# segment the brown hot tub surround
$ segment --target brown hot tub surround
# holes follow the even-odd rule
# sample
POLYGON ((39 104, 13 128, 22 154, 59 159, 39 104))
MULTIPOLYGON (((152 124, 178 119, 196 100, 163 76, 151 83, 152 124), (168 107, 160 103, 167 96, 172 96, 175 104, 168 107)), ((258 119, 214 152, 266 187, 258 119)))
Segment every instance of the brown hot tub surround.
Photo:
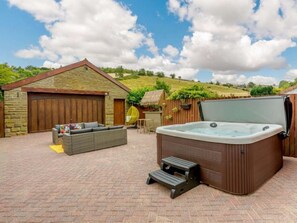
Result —
POLYGON ((160 164, 162 158, 166 157, 173 156, 188 160, 200 164, 200 176, 202 182, 227 192, 235 194, 247 194, 253 192, 262 184, 278 171, 282 167, 281 140, 277 135, 271 137, 252 144, 240 144, 236 145, 232 144, 214 143, 180 138, 161 134, 157 134, 157 154, 158 164, 160 164))
POLYGON ((202 117, 205 121, 180 125, 165 126, 157 128, 157 161, 159 165, 162 158, 174 156, 200 164, 200 170, 201 182, 209 185, 229 193, 241 195, 247 194, 253 192, 276 173, 282 167, 283 161, 281 149, 282 147, 282 139, 286 137, 289 131, 291 120, 291 110, 289 98, 284 97, 275 97, 271 98, 264 98, 216 101, 210 101, 204 102, 200 105, 202 117), (252 111, 253 115, 247 114, 252 111))

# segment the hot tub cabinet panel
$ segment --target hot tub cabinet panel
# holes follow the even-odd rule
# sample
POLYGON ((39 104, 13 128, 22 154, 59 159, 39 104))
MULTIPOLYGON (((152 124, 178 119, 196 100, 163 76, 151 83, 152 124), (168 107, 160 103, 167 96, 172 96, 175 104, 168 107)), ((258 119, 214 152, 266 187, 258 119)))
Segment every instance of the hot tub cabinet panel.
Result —
POLYGON ((183 138, 157 133, 157 160, 159 165, 163 157, 174 156, 198 163, 200 165, 201 173, 201 181, 204 183, 229 193, 241 195, 247 194, 254 191, 270 178, 282 167, 283 161, 281 151, 282 142, 279 136, 275 135, 254 143, 248 144, 228 144, 209 142, 183 138))

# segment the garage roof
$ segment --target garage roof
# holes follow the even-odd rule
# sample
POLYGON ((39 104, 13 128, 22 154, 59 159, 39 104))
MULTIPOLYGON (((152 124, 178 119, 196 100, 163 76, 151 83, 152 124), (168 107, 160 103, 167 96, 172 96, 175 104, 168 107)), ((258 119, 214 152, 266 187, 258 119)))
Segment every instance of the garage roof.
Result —
POLYGON ((82 60, 82 61, 65 66, 60 68, 43 73, 37 75, 33 77, 31 77, 21 80, 8 84, 2 86, 1 89, 4 90, 11 90, 40 80, 57 75, 62 73, 82 66, 86 66, 90 68, 118 86, 129 93, 130 89, 121 83, 116 80, 106 73, 91 63, 86 59, 82 60))

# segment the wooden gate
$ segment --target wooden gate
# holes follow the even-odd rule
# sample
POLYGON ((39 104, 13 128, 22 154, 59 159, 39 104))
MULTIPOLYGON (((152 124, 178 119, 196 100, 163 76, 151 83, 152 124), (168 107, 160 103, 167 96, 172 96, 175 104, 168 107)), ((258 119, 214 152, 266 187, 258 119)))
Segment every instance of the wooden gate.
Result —
POLYGON ((0 101, 0 138, 4 137, 5 135, 4 120, 4 105, 3 101, 0 101))
POLYGON ((33 93, 29 93, 28 116, 28 131, 31 133, 36 132, 49 131, 54 125, 58 124, 62 124, 82 122, 86 122, 97 121, 104 124, 104 96, 80 95, 54 94, 39 93, 37 94, 33 93))
POLYGON ((124 125, 125 123, 125 99, 114 99, 114 125, 124 125))

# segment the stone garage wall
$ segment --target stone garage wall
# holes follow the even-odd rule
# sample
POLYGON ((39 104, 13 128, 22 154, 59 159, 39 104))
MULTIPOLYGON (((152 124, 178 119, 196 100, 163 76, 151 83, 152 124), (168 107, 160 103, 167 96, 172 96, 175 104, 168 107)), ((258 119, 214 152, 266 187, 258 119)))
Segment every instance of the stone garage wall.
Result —
MULTIPOLYGON (((114 113, 113 103, 114 99, 126 99, 128 92, 127 92, 90 68, 85 66, 82 66, 42 80, 22 86, 24 87, 47 88, 51 88, 73 90, 100 91, 105 91, 109 92, 109 96, 105 96, 105 125, 113 125, 114 113)), ((20 87, 15 89, 4 92, 5 114, 5 137, 27 134, 28 132, 28 119, 27 121, 28 113, 28 103, 27 92, 22 92, 20 87)))

